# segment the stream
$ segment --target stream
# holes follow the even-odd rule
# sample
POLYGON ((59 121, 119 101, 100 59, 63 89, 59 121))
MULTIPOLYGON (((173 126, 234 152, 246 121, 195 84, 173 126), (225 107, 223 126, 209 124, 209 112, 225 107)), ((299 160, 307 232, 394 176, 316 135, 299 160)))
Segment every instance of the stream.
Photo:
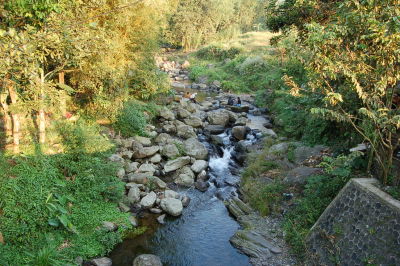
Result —
MULTIPOLYGON (((127 239, 115 248, 110 256, 115 266, 126 266, 131 265, 134 258, 141 254, 154 254, 160 257, 164 265, 250 265, 248 257, 241 253, 230 244, 229 240, 240 227, 238 223, 230 216, 222 201, 236 195, 237 184, 240 180, 238 174, 239 167, 231 158, 233 150, 233 144, 230 139, 231 138, 230 129, 226 129, 225 133, 218 135, 223 138, 224 145, 221 147, 205 142, 205 137, 200 134, 199 139, 207 146, 210 155, 209 160, 210 186, 207 191, 203 193, 193 188, 176 190, 182 194, 189 196, 191 200, 189 207, 184 210, 182 216, 178 218, 169 217, 164 225, 158 225, 153 215, 147 214, 142 220, 142 225, 149 227, 145 234, 133 239, 127 239)), ((250 134, 248 141, 254 141, 254 136, 250 134)))

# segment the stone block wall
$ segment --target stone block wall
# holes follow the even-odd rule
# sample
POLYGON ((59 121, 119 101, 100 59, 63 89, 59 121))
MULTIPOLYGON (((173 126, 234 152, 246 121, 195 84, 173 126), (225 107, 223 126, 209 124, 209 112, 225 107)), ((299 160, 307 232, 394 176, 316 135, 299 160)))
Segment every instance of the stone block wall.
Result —
POLYGON ((307 240, 307 246, 309 254, 308 258, 307 265, 346 265, 350 266, 365 265, 400 265, 400 201, 395 200, 389 195, 378 188, 378 180, 367 178, 361 178, 359 179, 352 179, 342 190, 327 208, 312 228, 307 240))

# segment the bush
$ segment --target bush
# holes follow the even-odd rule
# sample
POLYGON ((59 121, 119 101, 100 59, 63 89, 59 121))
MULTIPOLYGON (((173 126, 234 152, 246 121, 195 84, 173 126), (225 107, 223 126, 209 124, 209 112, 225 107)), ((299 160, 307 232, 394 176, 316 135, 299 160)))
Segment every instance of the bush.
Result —
POLYGON ((120 212, 117 208, 117 203, 124 194, 124 183, 115 176, 117 166, 106 159, 109 154, 99 143, 108 147, 113 147, 102 138, 94 126, 85 127, 83 121, 76 124, 64 124, 62 128, 66 129, 63 136, 63 144, 68 153, 53 155, 36 154, 36 156, 0 157, 0 231, 3 235, 6 245, 0 245, 0 260, 3 265, 61 265, 71 264, 77 256, 88 258, 104 254, 109 251, 116 243, 120 242, 125 231, 131 228, 128 219, 129 214, 120 212), (119 225, 119 231, 106 233, 98 229, 104 221, 112 221, 119 225), (96 135, 100 142, 92 139, 96 135))
POLYGON ((196 52, 196 56, 201 59, 212 60, 221 61, 227 59, 232 59, 234 58, 242 52, 242 49, 234 47, 228 48, 230 49, 225 49, 217 46, 211 45, 207 46, 200 49, 196 52))
POLYGON ((116 120, 114 124, 114 128, 122 134, 123 136, 127 137, 136 136, 134 135, 146 136, 145 127, 157 113, 158 109, 156 105, 152 104, 146 104, 141 102, 135 101, 130 101, 125 103, 123 107, 117 115, 116 120))

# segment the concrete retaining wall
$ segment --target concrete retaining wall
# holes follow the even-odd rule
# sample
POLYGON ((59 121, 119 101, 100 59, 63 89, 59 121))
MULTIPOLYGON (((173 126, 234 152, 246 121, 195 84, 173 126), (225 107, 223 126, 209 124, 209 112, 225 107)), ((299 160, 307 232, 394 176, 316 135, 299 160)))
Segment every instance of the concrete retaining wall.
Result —
POLYGON ((309 254, 307 265, 347 265, 351 266, 372 264, 373 265, 400 265, 400 201, 395 200, 389 195, 381 190, 377 187, 378 181, 374 179, 361 178, 359 179, 352 179, 342 190, 327 208, 312 228, 307 240, 307 245, 309 254))

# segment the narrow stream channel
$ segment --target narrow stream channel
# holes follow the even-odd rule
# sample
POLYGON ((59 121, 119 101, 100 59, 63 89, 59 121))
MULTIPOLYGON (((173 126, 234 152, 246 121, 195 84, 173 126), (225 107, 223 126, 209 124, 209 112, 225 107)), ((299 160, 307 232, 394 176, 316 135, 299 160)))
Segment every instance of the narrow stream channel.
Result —
POLYGON ((166 219, 166 224, 160 226, 154 223, 154 216, 150 215, 141 222, 150 229, 143 235, 134 239, 127 239, 117 247, 110 255, 114 266, 130 266, 135 256, 146 253, 156 255, 160 257, 164 265, 195 265, 220 266, 250 265, 248 256, 242 254, 230 244, 229 239, 239 229, 239 225, 229 214, 222 201, 236 194, 236 186, 240 179, 237 175, 238 166, 231 158, 233 147, 230 138, 230 133, 224 133, 220 135, 223 139, 224 147, 217 147, 212 144, 206 143, 203 136, 198 137, 207 146, 210 152, 209 166, 210 170, 209 189, 204 193, 192 188, 185 190, 177 190, 182 194, 188 195, 191 199, 189 207, 184 210, 181 217, 166 219))

